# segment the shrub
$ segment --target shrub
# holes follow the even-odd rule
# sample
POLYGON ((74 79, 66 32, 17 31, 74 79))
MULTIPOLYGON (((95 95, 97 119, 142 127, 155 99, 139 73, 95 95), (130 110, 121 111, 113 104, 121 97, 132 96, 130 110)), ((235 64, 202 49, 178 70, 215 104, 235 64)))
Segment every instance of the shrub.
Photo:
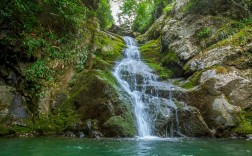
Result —
POLYGON ((196 31, 196 36, 200 39, 206 38, 210 37, 211 33, 211 29, 209 28, 204 28, 200 29, 197 33, 196 31))
POLYGON ((54 71, 51 69, 49 67, 46 62, 47 61, 41 60, 37 60, 32 66, 25 71, 25 75, 27 80, 29 81, 33 81, 35 82, 39 80, 44 80, 51 81, 55 78, 53 78, 54 71))

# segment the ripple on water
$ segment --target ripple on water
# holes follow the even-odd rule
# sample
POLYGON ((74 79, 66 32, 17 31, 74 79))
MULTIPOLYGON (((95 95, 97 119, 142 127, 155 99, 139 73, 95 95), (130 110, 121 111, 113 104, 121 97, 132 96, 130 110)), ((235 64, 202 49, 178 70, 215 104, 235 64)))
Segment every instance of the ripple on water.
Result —
POLYGON ((141 137, 121 139, 102 139, 98 140, 92 139, 84 139, 50 138, 31 138, 27 139, 17 138, 0 138, 0 156, 24 156, 28 155, 71 156, 87 155, 116 156, 125 156, 123 155, 132 156, 150 156, 197 156, 222 156, 226 155, 231 156, 246 156, 251 155, 252 144, 252 140, 238 139, 207 139, 185 138, 163 138, 148 136, 150 137, 141 137))

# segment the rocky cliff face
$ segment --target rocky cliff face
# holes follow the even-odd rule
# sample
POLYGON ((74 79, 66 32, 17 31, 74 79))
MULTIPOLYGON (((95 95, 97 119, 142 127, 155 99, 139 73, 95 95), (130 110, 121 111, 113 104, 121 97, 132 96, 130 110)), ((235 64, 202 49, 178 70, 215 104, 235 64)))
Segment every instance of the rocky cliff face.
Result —
MULTIPOLYGON (((71 50, 76 51, 71 54, 71 60, 53 59, 48 64, 44 64, 28 75, 26 73, 30 66, 34 67, 34 64, 22 60, 16 64, 11 65, 7 63, 0 64, 0 135, 55 135, 78 136, 101 137, 133 137, 135 134, 135 126, 129 98, 121 89, 111 73, 112 68, 116 60, 121 58, 124 45, 122 38, 115 34, 108 32, 101 31, 98 24, 95 19, 88 23, 92 25, 87 26, 85 32, 79 40, 80 42, 78 46, 74 46, 71 50), (33 76, 38 72, 45 67, 54 71, 53 81, 46 81, 42 78, 36 79, 39 83, 29 82, 27 77, 33 76), (89 45, 88 52, 84 50, 87 45, 89 45), (84 57, 88 54, 88 58, 84 57)), ((50 72, 49 70, 44 72, 50 72)))
MULTIPOLYGON (((144 43, 142 50, 143 55, 147 62, 154 63, 165 71, 172 71, 171 77, 183 77, 184 80, 174 82, 187 89, 188 95, 188 99, 187 104, 194 107, 191 112, 195 112, 199 111, 198 115, 202 116, 202 120, 198 120, 192 121, 192 119, 183 117, 189 110, 185 111, 181 111, 180 117, 183 121, 185 125, 181 125, 181 129, 185 134, 197 136, 197 133, 192 134, 189 129, 195 129, 196 122, 206 123, 207 128, 199 128, 206 132, 211 130, 212 134, 218 137, 229 136, 233 134, 245 134, 252 133, 251 118, 247 110, 252 107, 251 99, 252 81, 251 72, 252 50, 251 21, 244 22, 250 17, 245 13, 249 10, 245 10, 241 7, 235 7, 236 4, 222 0, 217 1, 203 1, 197 5, 193 4, 197 1, 191 0, 177 0, 174 5, 173 9, 167 14, 160 17, 150 28, 145 34, 138 37, 139 42, 144 43), (157 50, 145 50, 144 47, 152 45, 155 40, 157 50), (152 53, 156 55, 157 60, 152 60, 146 57, 146 53, 152 53), (242 21, 240 16, 246 18, 242 21), (238 14, 239 10, 241 14, 238 14)), ((200 131, 199 134, 204 135, 200 131)))

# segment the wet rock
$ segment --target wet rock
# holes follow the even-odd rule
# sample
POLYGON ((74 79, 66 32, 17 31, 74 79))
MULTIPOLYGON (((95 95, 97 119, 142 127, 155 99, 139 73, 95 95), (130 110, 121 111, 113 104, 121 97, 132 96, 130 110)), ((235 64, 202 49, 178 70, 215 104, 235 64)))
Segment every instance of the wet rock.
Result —
POLYGON ((85 136, 85 134, 83 132, 79 132, 78 134, 79 138, 84 138, 85 136))
POLYGON ((14 118, 19 119, 27 118, 29 116, 28 111, 26 108, 26 104, 25 102, 20 95, 15 95, 13 98, 10 108, 9 114, 14 118))
POLYGON ((11 68, 17 68, 15 67, 10 68, 3 66, 1 66, 0 69, 0 76, 4 79, 6 83, 12 86, 14 86, 18 84, 18 77, 14 70, 14 69, 11 68))
POLYGON ((43 95, 40 96, 38 102, 38 109, 37 109, 40 114, 48 114, 50 111, 52 100, 53 100, 52 95, 52 91, 48 88, 47 88, 43 91, 43 95))
POLYGON ((98 70, 94 70, 94 71, 80 75, 67 102, 68 103, 73 103, 80 113, 82 121, 87 123, 87 127, 89 135, 92 136, 94 131, 98 131, 108 137, 119 136, 123 137, 134 136, 135 132, 134 119, 131 112, 131 107, 130 98, 119 88, 117 83, 115 79, 110 72, 111 71, 106 72, 98 70), (115 122, 111 122, 115 119, 120 119, 115 122), (131 130, 124 130, 129 128, 131 130), (91 121, 96 121, 95 123, 91 121))
POLYGON ((195 137, 208 136, 212 136, 213 134, 212 132, 207 125, 201 115, 198 109, 194 107, 184 107, 183 109, 179 109, 178 111, 179 127, 180 133, 181 133, 186 136, 195 137))
POLYGON ((197 30, 198 29, 197 25, 200 23, 203 23, 206 19, 203 17, 195 15, 188 15, 188 17, 187 18, 182 20, 168 19, 165 21, 165 25, 162 30, 162 32, 164 32, 161 37, 162 50, 163 52, 172 51, 176 53, 180 60, 180 65, 183 65, 183 61, 184 62, 188 60, 192 57, 199 53, 200 51, 199 47, 192 42, 191 39, 194 34, 197 30), (190 18, 195 19, 196 17, 197 21, 195 23, 191 23, 186 20, 190 19, 190 18))
POLYGON ((55 107, 59 107, 66 101, 67 97, 67 95, 63 93, 56 93, 55 96, 55 100, 52 107, 55 108, 55 107))
POLYGON ((234 127, 238 125, 239 124, 239 120, 237 116, 233 114, 240 112, 238 111, 241 111, 240 107, 236 106, 234 106, 228 103, 224 95, 220 95, 222 96, 215 98, 212 104, 212 109, 217 112, 219 112, 216 114, 218 114, 215 118, 216 123, 220 124, 218 125, 223 125, 225 127, 234 127))
POLYGON ((73 132, 69 131, 65 132, 64 136, 67 137, 75 138, 76 136, 73 132))
POLYGON ((189 104, 198 108, 201 113, 203 118, 210 129, 214 129, 216 132, 216 136, 220 137, 230 135, 230 129, 237 127, 240 123, 239 117, 238 115, 241 109, 251 105, 251 96, 248 95, 251 93, 251 81, 245 77, 241 74, 245 71, 240 71, 236 69, 229 68, 229 70, 221 67, 203 72, 200 78, 200 85, 192 89, 188 92, 189 98, 189 104))
POLYGON ((242 50, 239 48, 234 48, 230 46, 226 46, 222 47, 218 47, 205 52, 204 53, 204 54, 199 57, 198 55, 197 58, 193 58, 192 60, 188 62, 189 66, 189 69, 192 71, 200 70, 211 67, 212 66, 217 65, 224 64, 233 56, 235 56, 239 54, 242 50))
POLYGON ((161 33, 161 31, 163 26, 164 20, 167 18, 165 17, 167 16, 163 15, 161 16, 160 16, 150 28, 146 31, 144 35, 139 35, 136 39, 138 42, 142 44, 143 43, 145 43, 150 40, 157 39, 158 39, 161 33))
POLYGON ((11 106, 13 99, 15 95, 14 93, 15 89, 16 88, 4 85, 0 85, 0 121, 1 121, 8 115, 9 111, 9 107, 11 106))
POLYGON ((91 136, 93 138, 99 139, 99 138, 103 137, 102 133, 98 131, 92 131, 91 136))
POLYGON ((247 140, 252 140, 252 134, 248 134, 250 135, 247 135, 247 140))
POLYGON ((4 121, 4 123, 9 123, 7 124, 14 125, 25 126, 25 124, 24 120, 30 118, 30 116, 29 112, 26 107, 26 103, 25 98, 20 95, 16 93, 16 89, 13 87, 8 86, 4 85, 1 85, 0 88, 0 121, 4 121))
POLYGON ((62 93, 65 91, 64 90, 60 91, 59 90, 58 88, 44 88, 43 94, 40 96, 37 105, 38 105, 37 112, 38 110, 39 114, 43 114, 45 115, 50 113, 52 109, 56 109, 60 107, 67 99, 67 97, 66 93, 62 93))
MULTIPOLYGON (((133 123, 129 123, 133 120, 131 119, 125 119, 119 116, 115 116, 113 117, 112 117, 103 124, 103 128, 105 132, 104 131, 105 136, 116 137, 124 137, 133 136, 131 135, 135 133, 135 127, 131 127, 133 123)), ((130 117, 130 115, 127 116, 130 117)))
MULTIPOLYGON (((247 127, 251 121, 250 117, 244 117, 241 110, 252 105, 252 98, 251 94, 252 86, 252 78, 251 73, 252 61, 251 52, 252 46, 250 37, 246 35, 251 31, 251 27, 248 25, 243 28, 237 28, 234 26, 237 21, 234 22, 233 19, 243 16, 247 16, 247 12, 236 6, 233 2, 224 0, 202 1, 196 3, 190 0, 177 0, 171 12, 157 20, 149 30, 145 34, 138 37, 138 41, 148 44, 152 40, 157 38, 161 45, 161 56, 174 56, 169 54, 175 54, 173 61, 167 63, 159 58, 163 67, 174 70, 180 70, 176 76, 183 76, 189 84, 182 86, 188 88, 188 94, 181 93, 182 96, 176 95, 176 92, 171 92, 178 101, 183 101, 199 111, 190 111, 202 116, 202 120, 198 118, 199 123, 205 122, 206 126, 214 132, 216 137, 223 137, 231 135, 233 128, 240 125, 239 134, 243 133, 246 134, 250 132, 247 127), (246 126, 246 133, 243 131, 246 126)), ((154 93, 159 95, 164 98, 169 98, 170 91, 150 85, 146 87, 146 94, 150 94, 154 93)), ((203 133, 195 134, 191 134, 194 128, 188 127, 188 132, 184 131, 190 135, 206 135, 203 133)), ((191 118, 191 114, 184 110, 187 115, 191 118)), ((187 119, 184 116, 182 123, 187 119)))

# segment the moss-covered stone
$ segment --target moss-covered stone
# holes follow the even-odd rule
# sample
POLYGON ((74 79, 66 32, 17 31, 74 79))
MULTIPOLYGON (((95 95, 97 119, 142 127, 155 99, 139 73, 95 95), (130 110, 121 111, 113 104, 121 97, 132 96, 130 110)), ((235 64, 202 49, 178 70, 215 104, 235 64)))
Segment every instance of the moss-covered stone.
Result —
POLYGON ((165 65, 171 65, 179 61, 179 59, 176 53, 171 51, 169 53, 168 51, 162 60, 162 63, 165 65))
POLYGON ((1 122, 0 129, 0 136, 9 134, 9 129, 2 125, 2 124, 1 122))
POLYGON ((152 40, 140 46, 141 55, 144 60, 151 62, 156 62, 160 60, 161 56, 160 51, 161 53, 160 44, 160 40, 152 40))
POLYGON ((209 49, 212 49, 218 47, 230 45, 233 46, 243 46, 251 42, 252 38, 252 30, 251 25, 249 25, 243 28, 233 35, 232 36, 232 37, 222 40, 219 42, 211 46, 209 49))
POLYGON ((159 39, 157 40, 152 40, 141 46, 140 47, 141 55, 144 61, 158 74, 161 79, 165 79, 169 78, 173 75, 173 71, 171 69, 163 67, 162 64, 162 60, 161 62, 162 56, 160 49, 160 41, 159 39))
POLYGON ((131 122, 134 120, 130 119, 133 117, 129 114, 125 114, 128 115, 124 117, 124 118, 120 116, 114 116, 107 120, 103 125, 104 129, 106 130, 105 135, 105 136, 122 137, 133 137, 136 133, 136 128, 131 126, 135 124, 131 122))
POLYGON ((242 135, 252 134, 252 110, 244 110, 239 114, 240 118, 240 125, 232 130, 232 132, 237 134, 242 135))
POLYGON ((201 71, 195 73, 190 77, 189 77, 187 81, 180 85, 181 87, 186 89, 190 89, 198 85, 199 83, 199 82, 201 75, 205 70, 201 70, 201 71))
POLYGON ((131 113, 131 105, 129 97, 126 95, 122 89, 120 89, 119 85, 109 70, 93 70, 89 71, 84 71, 80 73, 66 103, 73 104, 78 110, 80 114, 81 119, 83 122, 90 119, 94 119, 98 121, 97 126, 98 124, 98 130, 106 136, 108 137, 117 136, 121 136, 123 137, 128 136, 132 136, 135 134, 133 130, 135 126, 134 125, 134 121, 133 117, 131 113), (121 130, 125 128, 121 125, 114 125, 115 123, 112 124, 113 118, 111 118, 115 116, 123 120, 123 125, 127 125, 130 130, 121 130), (117 135, 114 134, 114 131, 117 131, 117 135), (106 125, 104 129, 104 124, 106 125), (115 126, 112 128, 111 126, 115 126))
POLYGON ((96 32, 95 39, 94 37, 94 41, 95 53, 98 57, 99 56, 105 61, 111 64, 113 64, 116 60, 121 58, 122 56, 122 50, 125 46, 125 45, 121 37, 117 35, 115 37, 114 34, 110 34, 100 31, 102 32, 96 32))
MULTIPOLYGON (((156 40, 160 37, 163 25, 164 25, 164 20, 165 22, 166 17, 167 16, 163 15, 162 16, 158 18, 146 32, 145 34, 137 36, 136 40, 140 43, 142 43, 142 44, 147 42, 151 40, 156 40)), ((169 9, 168 7, 167 9, 169 9)))

